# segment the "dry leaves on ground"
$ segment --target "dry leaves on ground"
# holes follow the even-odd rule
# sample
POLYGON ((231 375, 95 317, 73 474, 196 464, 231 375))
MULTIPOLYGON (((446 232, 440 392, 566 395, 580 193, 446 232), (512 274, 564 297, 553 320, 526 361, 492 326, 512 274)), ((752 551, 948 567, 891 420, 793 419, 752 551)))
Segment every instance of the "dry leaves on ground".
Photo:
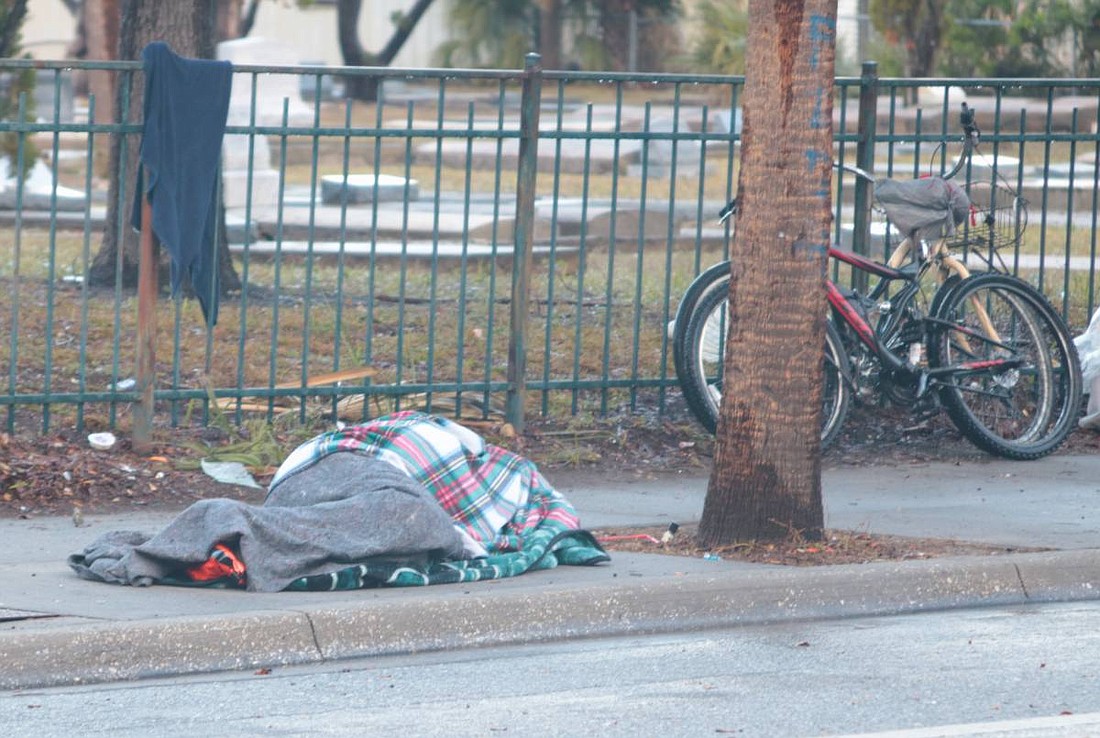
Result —
POLYGON ((732 560, 745 562, 797 566, 805 566, 866 563, 883 560, 893 561, 938 558, 948 556, 993 555, 1040 550, 970 543, 945 539, 904 537, 827 529, 820 541, 810 541, 796 534, 790 534, 782 540, 749 542, 717 547, 702 547, 696 542, 697 527, 672 525, 664 528, 604 529, 593 532, 598 541, 610 552, 621 551, 683 556, 713 560, 732 560))
MULTIPOLYGON (((264 491, 219 483, 195 468, 203 450, 230 449, 247 435, 243 430, 183 429, 163 433, 164 441, 148 454, 136 454, 124 436, 109 451, 91 449, 85 435, 69 430, 29 439, 0 432, 0 517, 31 518, 46 515, 106 514, 133 509, 180 510, 198 499, 224 496, 260 504, 264 491)), ((551 480, 564 469, 605 479, 708 473, 715 440, 694 423, 631 416, 626 418, 588 421, 580 430, 544 419, 533 419, 522 437, 509 436, 487 425, 477 427, 489 440, 532 458, 551 480)), ((794 535, 777 542, 762 542, 705 550, 696 544, 694 527, 683 526, 667 544, 659 543, 666 529, 598 530, 609 551, 632 551, 698 557, 709 554, 722 559, 794 565, 835 564, 1007 553, 1010 549, 935 539, 913 539, 846 531, 826 531, 823 541, 811 542, 794 535)), ((839 442, 824 459, 825 466, 900 465, 928 461, 998 463, 966 442, 943 417, 912 425, 902 412, 854 411, 839 442)), ((1079 430, 1070 436, 1062 452, 1094 453, 1100 450, 1100 434, 1079 430)), ((268 483, 273 467, 252 470, 260 484, 268 483)), ((302 439, 276 438, 289 450, 302 439)))

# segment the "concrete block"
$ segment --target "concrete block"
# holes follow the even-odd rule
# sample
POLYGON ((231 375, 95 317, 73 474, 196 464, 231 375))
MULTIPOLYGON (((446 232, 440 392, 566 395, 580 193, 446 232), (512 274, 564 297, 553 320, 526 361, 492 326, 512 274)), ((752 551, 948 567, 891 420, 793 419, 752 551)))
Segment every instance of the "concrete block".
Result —
MULTIPOLYGON (((282 124, 284 101, 288 109, 288 123, 293 126, 308 125, 313 121, 313 111, 301 98, 298 75, 278 74, 255 74, 237 71, 233 80, 228 119, 230 125, 246 125, 250 121, 254 83, 256 90, 256 123, 263 125, 277 125, 282 124)), ((221 42, 217 48, 217 59, 230 61, 236 65, 284 65, 297 63, 291 47, 273 40, 261 38, 244 38, 221 42)))
MULTIPOLYGON (((278 203, 279 180, 278 172, 272 169, 260 169, 252 173, 251 184, 251 190, 252 194, 251 203, 252 208, 274 209, 278 203)), ((223 171, 222 180, 222 187, 226 208, 244 208, 248 203, 249 180, 246 168, 241 170, 223 171)))
POLYGON ((419 186, 417 180, 409 180, 400 176, 381 174, 376 178, 374 174, 350 174, 346 177, 339 175, 326 175, 322 177, 322 199, 324 203, 338 205, 345 201, 349 204, 366 203, 375 201, 382 202, 401 202, 407 199, 413 201, 419 199, 419 186))
POLYGON ((227 134, 223 140, 222 164, 223 170, 248 170, 250 162, 250 154, 253 168, 270 168, 272 160, 271 148, 268 138, 263 135, 227 134))
POLYGON ((59 123, 70 123, 74 121, 73 85, 72 72, 67 70, 56 72, 52 70, 37 70, 34 94, 35 116, 40 120, 52 122, 56 119, 59 123), (56 109, 55 108, 55 94, 59 91, 56 109))

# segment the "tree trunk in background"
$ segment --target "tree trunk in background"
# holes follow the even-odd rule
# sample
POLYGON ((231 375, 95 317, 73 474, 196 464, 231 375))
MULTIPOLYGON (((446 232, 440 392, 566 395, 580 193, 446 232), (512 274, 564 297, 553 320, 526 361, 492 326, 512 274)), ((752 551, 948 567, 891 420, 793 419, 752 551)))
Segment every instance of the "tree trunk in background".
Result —
POLYGON ((4 19, 0 26, 0 52, 6 57, 15 57, 20 55, 21 50, 19 41, 23 24, 26 18, 27 6, 27 0, 9 0, 4 6, 0 6, 0 18, 4 19))
MULTIPOLYGON (((362 4, 362 0, 337 0, 337 22, 338 38, 344 66, 389 66, 405 44, 412 32, 435 0, 419 0, 398 19, 393 33, 383 49, 376 54, 371 54, 364 49, 360 40, 358 27, 362 4)), ((349 76, 345 78, 346 95, 351 98, 368 101, 376 100, 379 80, 375 77, 349 76)))
MULTIPOLYGON (((174 0, 168 3, 157 0, 122 0, 117 59, 138 60, 145 46, 153 40, 163 40, 180 56, 213 59, 215 50, 215 23, 218 0, 174 0)), ((114 286, 116 272, 121 270, 123 286, 133 287, 136 283, 138 260, 138 236, 130 226, 140 140, 140 134, 124 137, 112 137, 110 154, 110 180, 104 238, 90 268, 89 281, 92 285, 114 286), (125 170, 120 170, 124 145, 125 149, 125 170)), ((119 79, 117 98, 121 119, 139 123, 143 104, 143 77, 139 72, 127 83, 124 77, 119 79), (122 106, 127 87, 129 92, 129 106, 122 106)), ((219 240, 219 270, 222 291, 240 289, 240 282, 229 258, 223 223, 219 240)), ((162 277, 161 285, 168 281, 162 277)))
MULTIPOLYGON (((117 58, 119 25, 119 0, 84 0, 82 12, 85 37, 85 59, 99 61, 112 60, 117 58)), ((116 119, 115 110, 116 102, 114 73, 105 71, 89 71, 87 75, 88 92, 95 95, 96 105, 96 122, 112 122, 116 119)))
POLYGON ((762 0, 750 3, 742 147, 738 191, 737 237, 731 245, 730 320, 715 459, 698 534, 701 545, 783 537, 793 530, 809 538, 819 537, 823 524, 820 476, 820 426, 825 303, 823 290, 831 211, 829 197, 832 154, 832 89, 834 69, 836 0, 762 0))
POLYGON ((241 31, 242 21, 242 10, 243 0, 220 0, 217 4, 216 33, 216 39, 220 41, 240 38, 242 35, 241 31))
POLYGON ((254 26, 260 4, 260 0, 249 0, 248 6, 243 10, 238 29, 238 37, 243 38, 248 36, 254 26))
POLYGON ((921 78, 933 76, 937 52, 945 29, 944 18, 945 8, 942 2, 929 2, 924 4, 924 12, 919 17, 915 28, 911 29, 912 36, 907 51, 907 57, 909 61, 909 76, 921 78))
MULTIPOLYGON (((931 77, 935 68, 936 55, 947 28, 945 20, 947 9, 947 0, 869 0, 867 7, 872 25, 891 42, 903 46, 905 53, 905 77, 931 77)), ((916 101, 917 88, 911 88, 907 95, 910 102, 916 101)))
POLYGON ((561 0, 538 0, 539 20, 539 48, 543 69, 562 69, 561 36, 563 17, 561 0))
POLYGON ((423 16, 435 0, 417 0, 414 5, 396 21, 396 25, 393 33, 381 51, 374 56, 374 64, 378 66, 390 66, 423 16))
POLYGON ((603 35, 604 46, 607 53, 608 67, 610 71, 625 71, 628 66, 630 51, 629 13, 636 8, 637 4, 636 0, 604 0, 600 5, 600 23, 603 35))
MULTIPOLYGON (((358 25, 362 2, 358 0, 337 0, 337 22, 338 38, 342 59, 345 66, 370 66, 370 60, 360 41, 358 31, 358 25)), ((365 78, 357 77, 348 77, 345 81, 348 96, 355 99, 363 99, 361 96, 365 91, 360 88, 364 86, 365 78)))
POLYGON ((636 57, 637 72, 665 72, 675 67, 677 58, 684 58, 687 54, 684 35, 685 25, 673 18, 663 16, 650 11, 639 13, 638 44, 636 57))

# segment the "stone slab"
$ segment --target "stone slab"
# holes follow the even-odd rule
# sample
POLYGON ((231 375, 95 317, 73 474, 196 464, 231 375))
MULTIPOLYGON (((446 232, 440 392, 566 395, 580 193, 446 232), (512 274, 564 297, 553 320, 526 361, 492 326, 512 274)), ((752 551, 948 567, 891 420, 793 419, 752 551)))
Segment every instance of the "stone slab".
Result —
POLYGON ((376 200, 380 202, 402 202, 407 199, 413 201, 419 199, 419 184, 417 180, 386 174, 348 174, 346 178, 341 174, 323 176, 321 182, 322 201, 326 204, 337 205, 343 202, 350 204, 370 203, 376 200))

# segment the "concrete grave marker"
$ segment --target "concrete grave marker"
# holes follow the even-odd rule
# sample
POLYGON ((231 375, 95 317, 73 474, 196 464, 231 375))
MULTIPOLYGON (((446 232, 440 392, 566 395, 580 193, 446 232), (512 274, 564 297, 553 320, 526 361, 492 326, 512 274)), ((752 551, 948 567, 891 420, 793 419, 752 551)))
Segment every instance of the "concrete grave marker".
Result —
POLYGON ((326 175, 322 177, 322 199, 324 203, 338 205, 345 201, 345 190, 347 204, 369 203, 376 200, 380 202, 401 202, 407 198, 411 201, 419 199, 419 188, 417 180, 407 180, 403 177, 381 174, 377 176, 377 182, 374 174, 349 174, 346 179, 343 175, 326 175))
MULTIPOLYGON (((88 205, 88 198, 86 192, 58 185, 55 192, 53 182, 53 172, 43 160, 37 160, 23 184, 20 202, 23 209, 45 211, 54 208, 58 211, 83 211, 88 205)), ((16 208, 19 185, 12 172, 10 164, 6 157, 0 157, 0 209, 11 210, 16 208)))
MULTIPOLYGON (((282 125, 285 105, 288 126, 310 126, 313 120, 313 110, 301 99, 299 75, 240 72, 235 72, 233 80, 227 124, 231 126, 248 126, 253 122, 252 101, 255 86, 255 124, 267 126, 282 125)), ((226 208, 243 207, 248 203, 249 183, 248 158, 251 145, 253 152, 251 183, 251 206, 256 209, 274 209, 278 204, 278 173, 272 166, 270 148, 265 135, 226 134, 223 144, 223 190, 226 208)), ((217 56, 236 65, 278 66, 294 63, 294 55, 289 47, 278 42, 260 38, 246 38, 223 42, 218 45, 217 56)))
MULTIPOLYGON (((287 106, 288 124, 292 126, 311 125, 314 111, 301 99, 300 86, 300 75, 267 73, 235 72, 233 80, 228 119, 231 125, 247 125, 250 121, 253 82, 256 89, 256 123, 262 125, 278 125, 282 123, 284 102, 287 106)), ((297 63, 293 50, 280 42, 261 38, 246 38, 227 41, 218 44, 217 53, 218 59, 230 61, 236 66, 283 66, 297 63)))
POLYGON ((34 94, 35 115, 39 120, 52 122, 56 119, 59 123, 70 123, 74 122, 73 84, 72 71, 63 70, 59 73, 52 70, 37 70, 34 94), (55 111, 55 94, 57 94, 57 106, 55 111))

